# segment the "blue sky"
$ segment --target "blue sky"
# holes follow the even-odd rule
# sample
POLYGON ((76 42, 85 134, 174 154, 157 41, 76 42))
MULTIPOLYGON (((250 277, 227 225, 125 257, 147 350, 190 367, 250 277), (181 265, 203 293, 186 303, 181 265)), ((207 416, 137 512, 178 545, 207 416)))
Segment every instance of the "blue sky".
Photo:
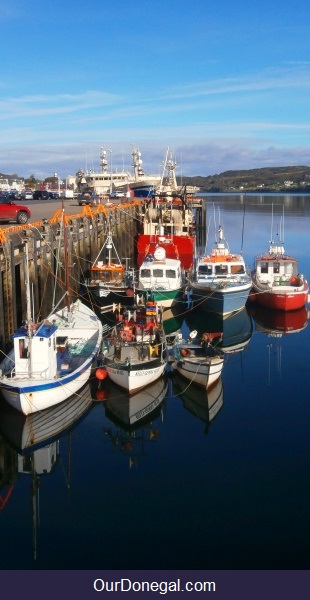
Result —
POLYGON ((56 172, 63 177, 82 168, 99 168, 100 145, 112 149, 113 168, 131 167, 131 143, 141 148, 144 168, 150 173, 160 173, 166 148, 170 147, 179 166, 178 175, 208 175, 231 169, 246 169, 270 166, 310 165, 310 34, 310 4, 308 0, 259 0, 221 0, 99 0, 66 2, 54 0, 2 0, 0 13, 1 49, 0 106, 0 172, 43 178, 56 172))

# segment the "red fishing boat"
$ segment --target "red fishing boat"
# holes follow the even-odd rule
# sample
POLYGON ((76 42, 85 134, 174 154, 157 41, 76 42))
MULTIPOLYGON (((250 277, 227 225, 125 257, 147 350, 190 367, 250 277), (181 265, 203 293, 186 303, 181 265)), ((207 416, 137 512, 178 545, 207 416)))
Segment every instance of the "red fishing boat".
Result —
POLYGON ((309 288, 308 282, 303 275, 298 273, 298 260, 286 254, 282 242, 278 246, 271 241, 268 253, 257 256, 255 262, 255 267, 252 273, 253 288, 251 294, 251 299, 268 308, 277 310, 292 311, 304 307, 308 300, 309 288))
POLYGON ((191 267, 193 260, 195 244, 195 238, 193 234, 194 220, 193 213, 185 198, 168 196, 164 197, 153 198, 145 203, 141 216, 141 220, 143 223, 143 233, 138 235, 137 246, 137 262, 139 267, 147 256, 154 254, 156 247, 159 246, 164 247, 167 259, 179 259, 183 268, 187 270, 191 267))

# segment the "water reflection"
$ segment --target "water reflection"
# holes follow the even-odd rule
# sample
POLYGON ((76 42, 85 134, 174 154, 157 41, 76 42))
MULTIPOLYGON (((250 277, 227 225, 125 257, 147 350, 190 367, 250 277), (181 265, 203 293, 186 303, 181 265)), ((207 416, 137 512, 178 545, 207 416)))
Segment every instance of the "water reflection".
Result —
POLYGON ((159 432, 160 426, 165 417, 165 399, 167 395, 168 387, 168 376, 163 376, 155 382, 139 392, 133 395, 128 395, 115 385, 109 379, 105 383, 106 400, 103 405, 106 417, 109 423, 104 426, 104 433, 105 437, 112 445, 114 449, 119 451, 129 457, 129 467, 138 466, 138 456, 144 455, 146 451, 146 444, 159 439, 159 432))
MULTIPOLYGON (((88 382, 78 393, 66 401, 52 408, 26 416, 14 409, 5 402, 0 402, 0 510, 4 509, 12 494, 16 492, 15 488, 21 477, 25 476, 29 477, 29 485, 27 489, 31 503, 32 511, 33 559, 37 559, 37 535, 40 522, 40 490, 43 479, 54 471, 57 464, 61 462, 60 439, 66 434, 70 435, 73 429, 90 410, 93 405, 91 382, 88 382)), ((70 465, 68 461, 67 472, 65 476, 67 488, 70 487, 70 465)), ((22 488, 18 490, 22 494, 22 488)))
POLYGON ((209 432, 211 424, 223 406, 224 398, 223 382, 220 377, 213 386, 207 390, 200 387, 191 382, 190 384, 184 384, 184 379, 175 371, 172 378, 172 385, 173 395, 180 398, 185 409, 187 410, 200 420, 205 423, 205 433, 209 432))
POLYGON ((309 317, 306 307, 302 307, 301 309, 293 311, 272 311, 265 307, 254 304, 250 306, 250 312, 255 323, 255 330, 268 335, 278 335, 292 333, 297 333, 303 330, 307 326, 309 317))
POLYGON ((219 315, 214 315, 196 308, 187 312, 185 316, 185 322, 187 327, 190 331, 194 329, 198 331, 199 337, 205 332, 214 334, 218 333, 218 337, 214 339, 213 343, 225 353, 234 353, 242 351, 249 343, 253 333, 253 323, 246 307, 236 313, 229 315, 224 318, 219 315))

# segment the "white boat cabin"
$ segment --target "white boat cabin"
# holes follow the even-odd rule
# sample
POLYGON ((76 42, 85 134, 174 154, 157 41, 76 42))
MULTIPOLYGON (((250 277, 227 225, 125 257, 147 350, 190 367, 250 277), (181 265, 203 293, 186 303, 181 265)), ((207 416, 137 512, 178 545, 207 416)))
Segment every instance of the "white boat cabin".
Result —
POLYGON ((28 332, 27 325, 20 327, 13 335, 14 352, 15 366, 14 373, 16 377, 33 376, 40 378, 49 379, 55 377, 57 372, 57 360, 55 351, 57 342, 57 327, 53 325, 45 325, 39 326, 36 334, 35 329, 29 337, 28 332))
POLYGON ((244 276, 246 272, 244 261, 238 256, 231 256, 214 257, 212 256, 199 259, 197 264, 196 273, 198 281, 223 278, 231 278, 235 276, 244 276))
POLYGON ((299 278, 297 270, 297 261, 291 258, 277 257, 264 256, 257 258, 256 264, 256 279, 264 284, 285 285, 296 285, 299 278))
POLYGON ((155 286, 165 289, 175 289, 182 286, 182 272, 180 260, 166 258, 166 253, 163 247, 157 247, 153 256, 147 257, 143 262, 139 270, 139 288, 146 289, 151 289, 155 286))

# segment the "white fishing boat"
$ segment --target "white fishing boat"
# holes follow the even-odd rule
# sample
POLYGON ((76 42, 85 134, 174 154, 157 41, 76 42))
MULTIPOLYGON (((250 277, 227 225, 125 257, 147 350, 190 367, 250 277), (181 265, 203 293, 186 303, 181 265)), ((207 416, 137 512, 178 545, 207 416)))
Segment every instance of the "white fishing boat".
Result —
POLYGON ((186 281, 184 272, 181 265, 181 261, 178 259, 167 258, 165 248, 159 245, 155 249, 154 254, 148 255, 142 263, 139 269, 138 281, 136 287, 137 294, 150 291, 154 301, 164 308, 169 308, 178 304, 184 301, 184 294, 186 281))
POLYGON ((206 253, 196 258, 194 266, 189 276, 189 284, 192 291, 192 297, 194 304, 199 306, 205 310, 223 315, 227 315, 242 309, 245 305, 249 295, 252 285, 252 281, 245 264, 242 254, 232 254, 224 237, 222 227, 219 225, 218 234, 218 238, 213 245, 210 253, 206 253))
POLYGON ((165 334, 162 324, 161 310, 155 302, 151 301, 143 302, 134 308, 117 311, 117 317, 118 321, 109 337, 104 340, 106 344, 104 364, 108 375, 112 381, 132 394, 154 382, 164 373, 167 361, 167 354, 165 334))
POLYGON ((13 348, 9 356, 5 357, 0 366, 0 389, 6 401, 15 408, 26 415, 49 408, 62 402, 80 390, 89 379, 94 359, 99 351, 102 338, 102 323, 93 311, 79 300, 71 303, 68 292, 69 287, 67 276, 66 227, 64 213, 62 220, 64 235, 64 248, 66 271, 66 292, 49 316, 38 324, 33 321, 29 279, 28 256, 28 241, 25 242, 26 262, 26 285, 27 319, 12 335, 13 348), (65 298, 66 306, 60 308, 65 298))
POLYGON ((174 360, 171 366, 175 370, 187 380, 207 389, 214 385, 221 375, 224 364, 224 356, 222 352, 213 346, 207 333, 203 335, 201 341, 197 340, 197 331, 195 330, 189 334, 188 340, 184 340, 181 333, 176 338, 172 351, 174 360))

